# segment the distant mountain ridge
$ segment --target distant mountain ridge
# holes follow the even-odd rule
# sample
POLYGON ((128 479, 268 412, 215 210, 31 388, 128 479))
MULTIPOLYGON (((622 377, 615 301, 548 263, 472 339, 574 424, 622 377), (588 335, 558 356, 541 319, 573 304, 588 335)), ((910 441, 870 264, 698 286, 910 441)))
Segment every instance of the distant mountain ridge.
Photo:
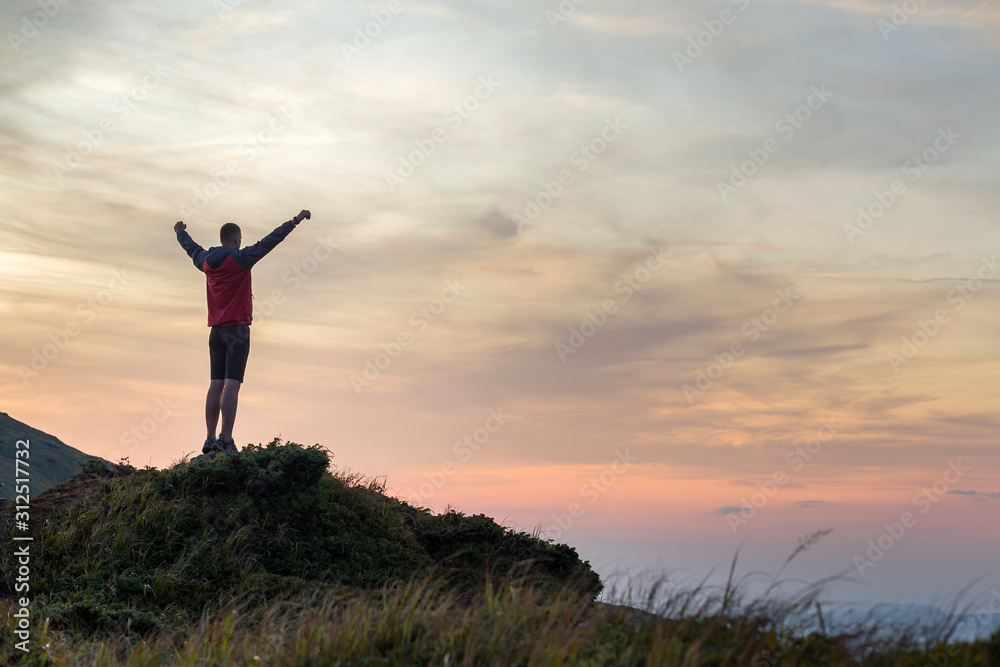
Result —
POLYGON ((0 499, 12 499, 15 495, 15 458, 16 444, 17 440, 26 440, 30 443, 28 463, 29 487, 32 495, 37 495, 54 484, 62 483, 81 470, 78 462, 102 458, 90 455, 67 445, 57 438, 25 424, 11 417, 6 413, 0 411, 0 483, 4 483, 0 490, 0 499))
MULTIPOLYGON (((1000 614, 991 610, 998 608, 992 599, 1000 597, 997 589, 993 589, 993 598, 975 604, 965 611, 957 610, 951 614, 937 606, 917 603, 881 603, 868 610, 832 610, 824 613, 824 620, 827 630, 848 633, 873 625, 878 628, 877 635, 888 640, 903 627, 913 630, 922 626, 940 628, 950 621, 955 628, 948 641, 972 642, 978 640, 985 641, 1000 630, 1000 614)), ((795 618, 800 622, 799 631, 805 633, 823 630, 819 620, 812 612, 806 612, 795 618)), ((934 638, 917 630, 916 634, 922 641, 934 638)))

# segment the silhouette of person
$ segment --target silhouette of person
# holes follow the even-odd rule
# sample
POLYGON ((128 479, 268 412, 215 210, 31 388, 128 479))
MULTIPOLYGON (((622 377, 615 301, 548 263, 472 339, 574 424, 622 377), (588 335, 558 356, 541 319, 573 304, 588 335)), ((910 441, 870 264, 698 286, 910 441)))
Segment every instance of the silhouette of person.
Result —
POLYGON ((210 384, 206 400, 207 437, 202 450, 204 454, 214 451, 238 452, 232 436, 236 416, 239 393, 244 378, 250 347, 250 326, 252 322, 252 297, 251 268, 282 241, 302 220, 312 218, 309 210, 303 210, 292 219, 284 223, 255 244, 242 249, 242 234, 239 226, 228 222, 220 228, 220 246, 206 250, 196 243, 186 231, 186 224, 181 221, 173 226, 178 241, 197 267, 206 275, 208 312, 210 365, 210 384), (220 413, 222 418, 221 428, 216 436, 220 413))

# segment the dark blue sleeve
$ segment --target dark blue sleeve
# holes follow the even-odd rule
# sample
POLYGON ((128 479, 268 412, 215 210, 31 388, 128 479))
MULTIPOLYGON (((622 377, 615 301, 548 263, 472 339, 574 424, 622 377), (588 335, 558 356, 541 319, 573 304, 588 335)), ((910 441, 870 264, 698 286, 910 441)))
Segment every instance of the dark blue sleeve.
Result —
POLYGON ((257 262, 265 256, 282 241, 286 238, 289 233, 294 229, 297 224, 294 220, 289 220, 281 225, 269 234, 255 244, 246 247, 233 253, 233 257, 241 267, 247 270, 251 269, 257 262))
POLYGON ((207 251, 197 244, 186 231, 179 231, 177 235, 178 242, 187 253, 192 260, 196 268, 203 271, 203 265, 207 251))

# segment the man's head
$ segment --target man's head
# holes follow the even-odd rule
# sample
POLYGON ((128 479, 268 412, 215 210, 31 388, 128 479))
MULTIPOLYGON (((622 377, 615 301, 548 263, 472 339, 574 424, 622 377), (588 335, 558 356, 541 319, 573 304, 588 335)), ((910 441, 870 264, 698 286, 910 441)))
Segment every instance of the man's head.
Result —
POLYGON ((240 227, 234 223, 226 223, 221 227, 220 234, 220 238, 222 245, 236 249, 240 248, 242 239, 240 227))

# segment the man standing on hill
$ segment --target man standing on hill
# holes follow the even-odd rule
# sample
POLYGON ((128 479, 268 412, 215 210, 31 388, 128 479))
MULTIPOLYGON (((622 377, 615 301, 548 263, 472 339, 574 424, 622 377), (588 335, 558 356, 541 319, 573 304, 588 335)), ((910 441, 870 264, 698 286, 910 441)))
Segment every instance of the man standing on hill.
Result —
POLYGON ((214 451, 239 452, 232 437, 239 394, 250 349, 250 325, 252 321, 251 268, 282 241, 302 220, 312 218, 309 210, 303 210, 292 219, 284 223, 258 242, 241 250, 242 239, 240 227, 234 223, 226 223, 220 230, 221 246, 205 250, 190 237, 183 222, 177 222, 174 227, 178 241, 198 269, 205 273, 207 282, 208 324, 211 328, 209 340, 211 379, 206 401, 207 438, 203 446, 204 455, 214 451), (222 428, 216 436, 220 413, 222 417, 222 428))

